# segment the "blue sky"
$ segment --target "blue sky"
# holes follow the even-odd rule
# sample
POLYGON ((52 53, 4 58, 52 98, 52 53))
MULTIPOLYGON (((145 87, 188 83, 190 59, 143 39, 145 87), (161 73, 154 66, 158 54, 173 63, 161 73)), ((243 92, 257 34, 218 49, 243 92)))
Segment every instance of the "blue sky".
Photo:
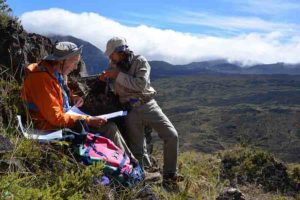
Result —
POLYGON ((172 63, 182 64, 190 62, 217 58, 221 58, 244 63, 268 63, 279 62, 296 63, 300 62, 298 56, 300 52, 300 17, 296 16, 300 14, 300 1, 292 0, 214 0, 207 1, 187 0, 157 0, 147 1, 137 0, 119 1, 89 0, 7 0, 13 10, 14 14, 20 17, 26 30, 43 34, 70 34, 93 43, 101 49, 105 50, 105 43, 109 37, 120 35, 126 37, 131 44, 133 49, 148 56, 152 60, 162 59, 172 63), (76 25, 85 29, 80 32, 76 29, 76 25))

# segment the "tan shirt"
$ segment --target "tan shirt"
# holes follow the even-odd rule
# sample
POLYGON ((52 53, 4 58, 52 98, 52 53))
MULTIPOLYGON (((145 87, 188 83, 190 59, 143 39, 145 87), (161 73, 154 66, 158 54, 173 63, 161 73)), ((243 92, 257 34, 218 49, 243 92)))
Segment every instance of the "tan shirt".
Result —
POLYGON ((150 80, 150 74, 151 68, 149 64, 146 59, 142 56, 134 56, 131 66, 128 72, 123 72, 114 65, 110 65, 110 69, 116 69, 120 71, 113 85, 114 85, 114 90, 117 95, 119 95, 119 98, 121 103, 125 103, 130 101, 130 99, 139 99, 146 100, 152 98, 156 93, 156 91, 151 87, 150 80))

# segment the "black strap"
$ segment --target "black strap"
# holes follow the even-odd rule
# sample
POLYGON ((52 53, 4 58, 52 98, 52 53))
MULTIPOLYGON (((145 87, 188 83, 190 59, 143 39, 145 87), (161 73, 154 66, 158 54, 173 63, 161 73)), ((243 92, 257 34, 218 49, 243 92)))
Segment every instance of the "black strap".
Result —
MULTIPOLYGON (((96 149, 95 142, 97 138, 98 137, 94 135, 92 139, 93 140, 86 142, 88 143, 88 147, 85 153, 85 155, 88 155, 89 151, 92 149, 99 155, 103 157, 104 157, 108 158, 107 157, 104 153, 100 152, 96 149)), ((117 169, 113 174, 115 175, 119 175, 120 174, 123 167, 128 157, 126 153, 124 152, 123 158, 117 169)))
POLYGON ((115 175, 119 175, 121 173, 121 169, 122 169, 128 157, 126 153, 124 151, 124 155, 122 160, 117 169, 113 174, 115 175))

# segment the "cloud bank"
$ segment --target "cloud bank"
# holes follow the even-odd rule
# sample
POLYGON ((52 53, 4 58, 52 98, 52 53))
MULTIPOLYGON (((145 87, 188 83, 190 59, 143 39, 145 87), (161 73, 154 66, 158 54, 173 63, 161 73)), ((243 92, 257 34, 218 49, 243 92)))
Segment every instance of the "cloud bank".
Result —
MULTIPOLYGON (((24 27, 28 31, 46 35, 51 34, 71 35, 87 41, 95 45, 104 51, 107 40, 114 36, 121 36, 127 38, 129 46, 135 53, 143 55, 149 60, 161 60, 175 64, 181 64, 218 58, 224 58, 233 61, 241 62, 246 65, 256 63, 273 63, 277 62, 296 63, 300 63, 300 37, 290 35, 287 37, 284 30, 279 30, 268 28, 268 33, 260 33, 254 32, 231 37, 227 37, 203 35, 198 35, 170 30, 165 30, 147 26, 146 25, 132 26, 123 25, 111 19, 102 16, 98 14, 85 12, 81 13, 74 13, 61 9, 52 8, 52 9, 28 12, 23 14, 20 18, 24 27)), ((251 29, 254 29, 255 24, 251 24, 251 29)))

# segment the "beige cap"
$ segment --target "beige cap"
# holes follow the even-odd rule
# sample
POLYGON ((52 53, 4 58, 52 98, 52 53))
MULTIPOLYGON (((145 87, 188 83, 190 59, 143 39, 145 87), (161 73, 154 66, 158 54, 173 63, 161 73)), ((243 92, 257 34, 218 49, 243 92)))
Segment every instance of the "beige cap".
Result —
POLYGON ((44 60, 64 60, 73 56, 78 55, 82 53, 82 47, 84 46, 77 47, 77 45, 71 42, 63 41, 65 42, 59 42, 55 44, 53 49, 53 53, 45 57, 44 60))
POLYGON ((108 56, 109 56, 114 52, 121 52, 126 50, 127 48, 128 50, 127 42, 125 38, 118 37, 114 37, 112 38, 107 42, 105 54, 108 56))

